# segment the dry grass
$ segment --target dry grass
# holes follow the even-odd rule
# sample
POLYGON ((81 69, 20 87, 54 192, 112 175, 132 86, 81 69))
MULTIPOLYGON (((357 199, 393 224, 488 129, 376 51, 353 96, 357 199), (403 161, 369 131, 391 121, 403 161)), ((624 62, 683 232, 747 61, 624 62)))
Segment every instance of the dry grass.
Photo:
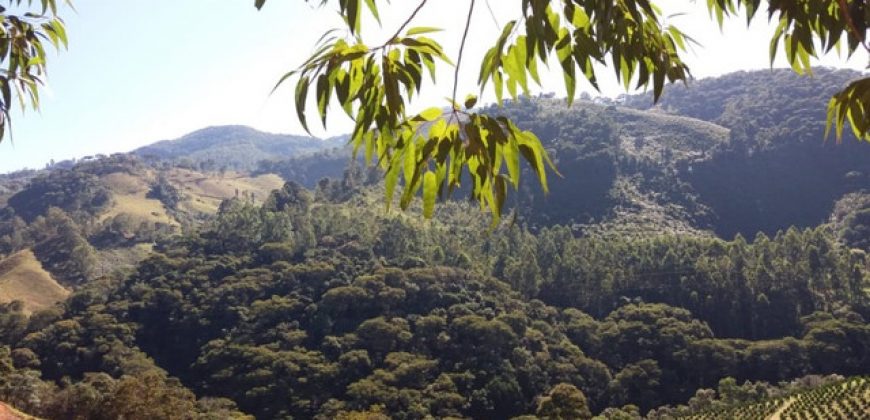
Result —
POLYGON ((237 190, 241 196, 246 192, 249 194, 253 193, 255 197, 261 199, 268 195, 272 190, 283 187, 283 182, 277 175, 269 174, 254 178, 239 176, 221 178, 204 176, 195 180, 191 187, 191 191, 196 195, 207 198, 224 199, 235 197, 237 190))
POLYGON ((23 250, 5 259, 0 262, 0 302, 9 302, 17 299, 24 303, 24 312, 30 313, 53 305, 66 299, 70 292, 58 284, 43 267, 30 250, 23 250))
POLYGON ((38 420, 38 418, 31 416, 20 411, 11 406, 4 403, 0 403, 0 420, 38 420))
MULTIPOLYGON (((262 202, 272 190, 281 188, 285 182, 277 175, 270 174, 253 177, 234 172, 228 172, 222 176, 215 173, 204 173, 187 169, 173 168, 164 173, 168 180, 180 190, 186 198, 179 205, 181 210, 193 213, 215 213, 223 200, 235 197, 237 193, 241 197, 253 195, 256 202, 262 202)), ((178 226, 178 221, 168 214, 160 200, 145 198, 150 185, 157 176, 156 172, 150 170, 140 175, 133 175, 126 173, 114 173, 102 176, 102 181, 109 187, 113 194, 113 206, 100 216, 100 222, 123 213, 129 214, 140 221, 152 223, 163 223, 178 226)))
POLYGON ((152 180, 153 174, 132 175, 124 172, 117 172, 102 176, 101 181, 113 192, 113 206, 100 216, 100 222, 124 213, 129 214, 141 222, 156 223, 163 223, 173 225, 178 225, 177 221, 168 215, 163 205, 159 200, 146 198, 152 180))
POLYGON ((255 177, 250 177, 229 171, 222 177, 216 174, 205 174, 198 172, 180 169, 170 171, 168 175, 171 182, 180 187, 181 191, 190 198, 182 203, 182 208, 189 211, 201 213, 215 213, 222 200, 236 197, 237 193, 241 197, 253 194, 255 201, 260 202, 268 196, 271 191, 282 187, 284 182, 280 177, 274 174, 268 174, 255 177))
POLYGON ((117 194, 121 194, 125 195, 130 194, 136 194, 142 192, 146 192, 149 188, 149 183, 147 179, 122 172, 116 172, 101 177, 102 182, 114 192, 117 194))
POLYGON ((100 222, 123 213, 126 213, 141 221, 154 223, 158 222, 173 225, 178 225, 177 221, 168 215, 163 205, 159 200, 146 198, 144 192, 141 192, 133 194, 125 195, 114 194, 113 201, 113 206, 106 212, 101 215, 100 222))

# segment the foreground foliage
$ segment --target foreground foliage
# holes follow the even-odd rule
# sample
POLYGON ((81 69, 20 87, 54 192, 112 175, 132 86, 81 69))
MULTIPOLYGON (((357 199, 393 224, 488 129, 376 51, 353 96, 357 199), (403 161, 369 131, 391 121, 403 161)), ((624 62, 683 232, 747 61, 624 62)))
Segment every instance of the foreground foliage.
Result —
POLYGON ((0 6, 0 66, 4 67, 0 80, 0 142, 6 137, 7 128, 11 128, 11 114, 17 103, 20 110, 24 111, 29 104, 35 110, 39 105, 39 90, 45 81, 46 71, 46 47, 50 45, 57 49, 67 46, 68 41, 64 22, 57 14, 57 4, 70 4, 69 0, 9 0, 4 2, 11 10, 0 6))
MULTIPOLYGON (((415 195, 422 192, 424 216, 431 217, 436 198, 448 197, 456 187, 467 186, 472 198, 492 214, 495 225, 502 214, 509 187, 519 188, 521 156, 534 172, 544 192, 548 189, 547 170, 556 170, 540 140, 533 132, 520 130, 510 118, 495 118, 473 109, 478 99, 472 92, 462 102, 456 95, 462 60, 476 2, 471 0, 458 54, 452 60, 431 34, 441 29, 410 26, 428 1, 422 0, 390 38, 374 45, 363 34, 363 17, 367 12, 379 22, 380 1, 340 0, 337 8, 346 28, 324 32, 309 59, 280 79, 278 85, 292 78, 296 80, 295 105, 299 121, 308 130, 306 108, 311 96, 324 128, 333 98, 355 124, 350 141, 355 151, 364 150, 366 163, 375 158, 386 173, 386 202, 389 209, 397 184, 402 190, 400 205, 405 210, 415 195), (427 71, 434 81, 438 65, 455 65, 453 87, 446 108, 431 107, 417 114, 408 113, 409 104, 420 91, 427 71)), ((694 41, 675 26, 667 24, 661 10, 649 0, 604 1, 590 0, 528 0, 512 2, 519 17, 506 23, 490 49, 479 60, 478 86, 481 92, 491 83, 499 106, 506 90, 515 101, 520 93, 528 95, 531 82, 540 83, 538 68, 555 60, 564 77, 568 105, 573 102, 578 81, 584 80, 598 90, 598 75, 593 64, 608 65, 625 88, 652 88, 654 102, 662 95, 665 82, 690 81, 691 73, 681 56, 694 41)), ((777 24, 769 45, 771 63, 781 49, 796 73, 812 73, 810 59, 843 47, 849 56, 859 50, 870 50, 865 38, 870 21, 862 0, 829 2, 767 1, 767 18, 777 24)), ((848 123, 856 137, 870 142, 870 78, 861 77, 836 93, 829 100, 826 132, 833 128, 839 141, 848 123)), ((761 0, 721 0, 706 2, 711 16, 715 16, 721 29, 724 19, 746 14, 748 25, 763 8, 761 0)), ((267 1, 254 0, 259 10, 267 1)))
MULTIPOLYGON (((823 93, 821 89, 767 97, 761 104, 780 103, 778 110, 692 107, 684 92, 674 88, 661 101, 672 114, 695 112, 712 122, 583 101, 570 110, 547 99, 521 99, 500 110, 540 136, 565 172, 593 168, 587 184, 552 182, 553 190, 598 191, 599 202, 566 195, 547 212, 527 212, 525 207, 546 208, 536 192, 517 204, 518 216, 482 235, 488 224, 468 203, 444 202, 429 221, 405 213, 385 214, 378 204, 386 189, 377 173, 353 167, 338 179, 312 180, 310 191, 292 182, 270 194, 239 191, 211 214, 190 212, 191 184, 179 183, 169 163, 149 163, 120 155, 57 168, 54 174, 25 173, 4 178, 9 204, 0 215, 0 254, 33 251, 42 266, 74 292, 64 304, 26 316, 19 302, 0 306, 0 399, 44 418, 68 418, 74 414, 161 418, 171 412, 191 418, 233 418, 243 411, 261 418, 512 418, 602 417, 607 418, 669 418, 770 401, 833 382, 806 374, 868 375, 869 262, 863 243, 866 180, 860 156, 831 155, 831 165, 842 170, 813 184, 807 219, 802 229, 767 223, 763 234, 745 219, 722 212, 721 201, 754 202, 764 189, 710 199, 711 184, 690 176, 714 169, 735 177, 749 165, 768 166, 767 178, 794 171, 776 166, 775 152, 792 147, 800 157, 821 153, 810 132, 822 133, 822 124, 799 125, 801 132, 764 124, 771 118, 808 119, 800 99, 823 93), (180 225, 180 231, 113 212, 121 189, 131 186, 180 225), (719 224, 753 232, 723 240, 699 229, 677 229, 669 222, 691 214, 699 224, 706 207, 720 216, 719 224), (638 221, 620 215, 628 208, 666 208, 673 219, 638 221), (831 225, 815 226, 828 212, 836 199, 831 225), (852 182, 841 189, 831 187, 845 177, 852 182), (736 133, 741 119, 749 133, 736 133), (615 213, 610 222, 597 216, 615 213)), ((747 97, 730 82, 746 77, 749 90, 766 82, 738 73, 707 85, 735 105, 747 97)), ((317 162, 346 160, 326 153, 305 166, 273 162, 262 166, 315 177, 317 162)), ((830 87, 847 74, 831 71, 820 84, 830 87)), ((193 179, 221 179, 221 173, 187 172, 193 179)), ((775 83, 794 82, 773 73, 775 83)))

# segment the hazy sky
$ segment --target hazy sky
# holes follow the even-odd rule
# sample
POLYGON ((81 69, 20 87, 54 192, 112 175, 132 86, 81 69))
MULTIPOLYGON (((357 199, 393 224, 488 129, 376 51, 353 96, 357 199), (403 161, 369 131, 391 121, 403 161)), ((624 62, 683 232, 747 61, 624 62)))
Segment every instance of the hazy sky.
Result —
MULTIPOLYGON (((51 159, 60 160, 92 154, 127 151, 155 141, 174 138, 209 125, 244 124, 269 132, 302 133, 292 105, 292 84, 270 96, 275 80, 307 58, 316 39, 327 29, 341 25, 333 8, 315 8, 300 0, 270 0, 262 11, 256 11, 253 0, 73 0, 77 11, 63 10, 70 38, 70 50, 49 56, 49 83, 44 91, 41 111, 14 116, 13 140, 0 143, 0 172, 43 165, 51 159)), ((712 25, 704 5, 685 0, 658 3, 679 4, 665 8, 666 14, 686 12, 669 20, 703 44, 685 57, 696 77, 703 78, 738 70, 769 68, 767 48, 772 29, 762 17, 747 29, 742 19, 727 23, 722 33, 712 25)), ((518 0, 490 0, 492 15, 483 1, 478 1, 460 84, 460 97, 473 92, 480 56, 493 42, 500 26, 515 16, 518 0)), ((430 0, 413 26, 438 26, 446 29, 435 37, 451 55, 455 55, 469 0, 430 0)), ((393 0, 383 17, 383 29, 369 21, 363 36, 372 44, 381 44, 418 2, 405 0, 393 0)), ((419 107, 443 104, 452 87, 452 68, 444 67, 436 86, 428 85, 415 104, 419 107)), ((867 64, 866 53, 849 60, 833 55, 816 64, 863 69, 867 64)), ((347 131, 351 123, 338 111, 328 130, 315 130, 316 136, 336 135, 347 131)), ((561 76, 550 74, 538 90, 564 96, 561 76)), ((615 96, 623 92, 613 81, 612 72, 599 72, 604 95, 615 96)), ((588 85, 577 90, 593 92, 588 85)))

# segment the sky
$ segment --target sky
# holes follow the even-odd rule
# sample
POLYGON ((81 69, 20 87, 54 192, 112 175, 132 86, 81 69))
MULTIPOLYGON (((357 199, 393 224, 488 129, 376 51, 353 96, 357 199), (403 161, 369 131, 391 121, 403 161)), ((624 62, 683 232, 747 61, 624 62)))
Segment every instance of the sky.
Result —
MULTIPOLYGON (((101 153, 125 152, 156 141, 176 138, 206 126, 243 124, 268 132, 302 134, 293 105, 293 83, 270 93, 278 78, 308 58, 316 41, 325 30, 341 26, 333 1, 322 9, 300 0, 269 0, 261 12, 253 7, 254 0, 74 0, 75 10, 63 7, 59 12, 66 22, 70 41, 68 50, 49 53, 47 83, 43 91, 40 110, 13 113, 13 137, 0 143, 0 172, 42 167, 48 162, 101 153)), ((696 78, 712 77, 733 71, 770 68, 767 45, 774 28, 761 16, 748 29, 743 19, 730 20, 720 31, 707 15, 705 3, 684 0, 661 2, 665 15, 680 14, 667 19, 702 44, 683 56, 696 78)), ((459 82, 459 97, 478 92, 475 85, 480 56, 491 46, 504 24, 515 17, 518 0, 477 1, 459 82)), ((445 30, 432 36, 455 58, 470 0, 434 0, 427 3, 411 26, 437 26, 445 30)), ((394 0, 388 5, 382 0, 382 28, 370 19, 364 21, 364 40, 373 45, 383 44, 419 2, 406 0, 394 0)), ((435 85, 427 84, 410 109, 446 104, 443 99, 451 93, 453 68, 442 66, 435 85)), ((849 59, 831 53, 814 64, 863 70, 869 61, 863 52, 849 59)), ((345 133, 353 126, 339 109, 324 129, 312 123, 313 135, 324 137, 345 133)), ((616 84, 611 72, 599 68, 602 93, 595 92, 588 84, 581 84, 577 91, 613 97, 626 92, 616 84)), ((534 87, 533 92, 552 92, 565 96, 561 74, 544 71, 542 87, 534 87)), ((484 93, 481 103, 493 101, 492 95, 484 93)), ((773 67, 787 66, 779 60, 773 67)))

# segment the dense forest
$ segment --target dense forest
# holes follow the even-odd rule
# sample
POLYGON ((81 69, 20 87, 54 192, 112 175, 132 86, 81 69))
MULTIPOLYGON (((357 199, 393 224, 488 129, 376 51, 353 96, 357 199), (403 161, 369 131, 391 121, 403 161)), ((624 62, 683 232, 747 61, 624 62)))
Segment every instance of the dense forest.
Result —
POLYGON ((655 109, 644 109, 645 97, 585 100, 568 109, 554 98, 525 98, 489 113, 508 113, 517 123, 535 131, 549 149, 563 177, 552 181, 549 197, 523 184, 502 224, 490 230, 488 217, 463 199, 464 190, 439 205, 432 220, 421 219, 419 205, 406 212, 384 212, 381 173, 352 163, 348 149, 335 149, 286 160, 264 159, 252 173, 158 158, 115 155, 46 170, 3 175, 0 222, 0 320, 0 401, 42 418, 309 418, 313 419, 544 418, 666 419, 708 413, 756 413, 808 395, 843 395, 826 391, 842 384, 865 384, 843 378, 870 374, 870 149, 847 138, 841 146, 823 142, 822 92, 838 87, 849 75, 820 69, 812 81, 777 72, 742 73, 698 82, 692 90, 672 89, 655 109), (21 277, 23 268, 41 274, 39 288, 54 281, 70 295, 50 305, 32 299, 37 277, 21 277), (764 105, 748 110, 748 99, 764 105))

